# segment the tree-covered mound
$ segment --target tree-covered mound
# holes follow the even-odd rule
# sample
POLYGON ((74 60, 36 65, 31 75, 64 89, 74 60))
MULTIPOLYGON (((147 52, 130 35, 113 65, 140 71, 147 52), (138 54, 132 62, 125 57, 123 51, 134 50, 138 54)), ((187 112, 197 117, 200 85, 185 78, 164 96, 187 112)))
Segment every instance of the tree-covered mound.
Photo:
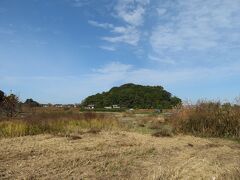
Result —
POLYGON ((25 100, 24 105, 25 105, 29 107, 40 107, 40 104, 36 101, 35 101, 32 99, 26 99, 26 102, 25 100))
POLYGON ((96 108, 102 108, 114 105, 118 105, 122 108, 136 108, 147 109, 151 108, 166 109, 171 108, 181 103, 181 99, 172 95, 171 93, 167 91, 161 86, 148 86, 138 85, 130 83, 131 84, 125 84, 119 87, 114 87, 107 92, 99 93, 95 95, 90 96, 85 99, 82 104, 84 106, 91 104, 95 105, 96 108))

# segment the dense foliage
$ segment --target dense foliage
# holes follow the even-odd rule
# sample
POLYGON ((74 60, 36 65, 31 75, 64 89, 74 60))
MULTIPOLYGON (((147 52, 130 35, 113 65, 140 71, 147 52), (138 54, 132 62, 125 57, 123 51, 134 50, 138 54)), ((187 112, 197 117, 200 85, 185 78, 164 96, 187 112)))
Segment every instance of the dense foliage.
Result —
POLYGON ((40 107, 40 104, 32 99, 27 99, 24 103, 24 105, 27 105, 29 107, 40 107))
POLYGON ((126 108, 151 108, 166 109, 171 108, 181 103, 181 99, 171 95, 171 93, 167 92, 163 87, 159 86, 146 86, 131 84, 125 84, 119 87, 113 87, 110 91, 96 94, 97 95, 90 96, 85 99, 81 105, 86 106, 90 104, 94 104, 96 108, 102 108, 107 106, 118 105, 121 107, 126 108))

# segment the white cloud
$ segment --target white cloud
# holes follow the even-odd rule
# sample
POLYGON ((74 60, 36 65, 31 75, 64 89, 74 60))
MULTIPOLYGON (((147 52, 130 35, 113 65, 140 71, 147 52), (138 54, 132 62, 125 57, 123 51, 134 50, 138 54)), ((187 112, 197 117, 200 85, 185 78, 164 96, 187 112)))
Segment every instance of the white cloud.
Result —
POLYGON ((148 58, 153 61, 161 63, 170 64, 174 65, 175 64, 177 63, 172 59, 168 57, 169 58, 163 58, 158 56, 150 55, 149 54, 148 58))
POLYGON ((158 19, 159 23, 156 28, 152 31, 150 42, 155 52, 158 52, 166 50, 178 51, 181 50, 205 50, 211 48, 221 48, 229 44, 232 44, 232 34, 240 31, 240 1, 236 0, 183 0, 177 0, 177 3, 170 3, 160 4, 158 10, 159 8, 164 9, 164 11, 160 11, 158 19))
POLYGON ((116 26, 118 27, 114 27, 112 30, 112 32, 117 33, 127 33, 129 30, 129 28, 121 26, 116 26))
POLYGON ((116 48, 112 46, 100 46, 101 49, 109 51, 116 51, 116 48))
POLYGON ((100 23, 95 21, 89 20, 88 23, 93 26, 101 28, 110 29, 108 28, 113 28, 115 27, 111 24, 107 23, 100 23))
POLYGON ((138 45, 139 41, 140 41, 141 33, 140 26, 143 24, 144 20, 144 15, 146 11, 146 7, 149 3, 149 0, 118 0, 118 2, 115 8, 116 12, 116 17, 122 20, 125 24, 125 26, 113 28, 112 32, 120 34, 116 36, 105 37, 102 39, 114 43, 123 42, 134 46, 138 45))
POLYGON ((118 26, 118 29, 113 29, 114 32, 119 34, 115 36, 112 36, 102 37, 103 40, 114 43, 119 43, 121 42, 129 44, 135 46, 138 44, 140 37, 140 32, 134 28, 130 27, 120 29, 118 26))
POLYGON ((117 16, 123 20, 127 23, 133 26, 137 26, 142 25, 145 12, 145 7, 149 2, 149 0, 119 0, 117 5, 116 8, 117 16))
POLYGON ((140 37, 140 33, 135 27, 131 26, 125 26, 127 27, 121 26, 115 26, 111 24, 107 23, 101 23, 94 21, 88 21, 89 23, 90 24, 96 27, 107 29, 109 29, 111 33, 114 33, 114 35, 102 37, 101 39, 112 43, 126 43, 135 46, 138 44, 140 37))
POLYGON ((163 8, 157 8, 158 15, 162 16, 163 15, 167 12, 167 10, 163 8))
POLYGON ((94 21, 88 21, 89 23, 90 24, 94 26, 99 27, 110 30, 111 35, 103 37, 100 39, 113 43, 124 43, 135 46, 138 45, 139 41, 140 41, 141 33, 140 26, 143 24, 144 20, 144 15, 146 11, 146 7, 149 3, 151 1, 147 0, 118 0, 116 5, 114 9, 115 10, 114 15, 115 18, 121 19, 124 24, 125 25, 119 26, 114 25, 107 23, 101 23, 94 21))
POLYGON ((127 64, 123 64, 117 61, 116 62, 112 62, 109 64, 108 64, 101 68, 94 70, 94 72, 106 74, 113 73, 120 73, 118 72, 124 73, 131 69, 132 67, 132 65, 127 64))
POLYGON ((118 82, 122 83, 131 82, 145 84, 158 84, 167 85, 184 82, 197 81, 201 81, 205 82, 206 80, 213 79, 220 79, 224 77, 228 77, 232 75, 240 75, 240 64, 238 63, 225 65, 225 66, 210 67, 186 68, 181 68, 169 70, 161 70, 157 68, 156 69, 142 68, 136 68, 129 64, 123 64, 119 62, 113 62, 108 64, 101 68, 94 71, 90 76, 91 81, 104 83, 105 82, 112 85, 118 82))

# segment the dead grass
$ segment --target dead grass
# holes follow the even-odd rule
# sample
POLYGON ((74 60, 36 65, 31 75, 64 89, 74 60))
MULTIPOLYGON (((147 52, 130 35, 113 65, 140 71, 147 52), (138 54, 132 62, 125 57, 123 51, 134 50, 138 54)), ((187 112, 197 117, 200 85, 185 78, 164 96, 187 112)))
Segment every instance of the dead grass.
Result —
POLYGON ((172 137, 174 135, 173 131, 173 127, 170 125, 162 125, 162 126, 158 128, 156 132, 152 133, 153 136, 158 137, 172 137))
POLYGON ((112 132, 102 131, 97 134, 83 134, 77 137, 65 137, 50 135, 42 135, 0 139, 0 179, 134 179, 145 179, 149 180, 168 179, 238 179, 240 178, 239 170, 240 164, 240 145, 235 142, 218 139, 207 139, 188 136, 176 136, 172 138, 157 138, 136 133, 124 132, 112 132))
POLYGON ((80 134, 83 132, 95 129, 95 131, 106 130, 115 130, 121 128, 121 124, 119 122, 114 116, 102 114, 92 113, 67 113, 63 112, 59 113, 59 112, 55 113, 51 112, 52 113, 47 113, 43 113, 30 115, 25 117, 21 119, 16 119, 4 120, 0 121, 0 137, 16 137, 29 135, 46 134, 46 133, 55 134, 67 135, 72 134, 80 134))
POLYGON ((176 109, 172 111, 172 115, 169 117, 168 121, 173 125, 177 132, 185 133, 189 133, 195 135, 215 137, 224 137, 231 138, 240 139, 240 106, 234 106, 230 104, 223 104, 223 105, 219 102, 200 102, 194 106, 184 106, 180 108, 176 109))
MULTIPOLYGON (((213 128, 217 128, 215 120, 220 116, 213 116, 213 111, 200 111, 202 119, 197 116, 196 109, 178 109, 174 117, 176 121, 166 120, 163 116, 156 114, 132 114, 128 117, 127 114, 95 113, 83 113, 68 111, 41 111, 29 114, 20 119, 0 120, 0 179, 116 179, 138 179, 157 180, 168 179, 172 180, 179 179, 240 179, 240 144, 235 141, 231 141, 214 138, 200 138, 191 136, 173 135, 175 131, 191 133, 199 135, 196 131, 184 130, 185 127, 189 127, 190 123, 195 129, 199 125, 210 126, 210 122, 215 123, 213 128), (192 117, 198 117, 197 122, 193 121, 192 117), (208 114, 210 116, 206 122, 205 120, 208 114), (191 115, 195 112, 195 116, 191 115), (214 119, 211 117, 218 117, 214 119)), ((239 116, 228 116, 229 124, 226 124, 227 131, 232 125, 232 118, 235 122, 239 116)), ((220 119, 220 123, 226 122, 220 119)), ((217 111, 221 114, 222 110, 217 111)), ((208 133, 212 131, 203 131, 208 133)))

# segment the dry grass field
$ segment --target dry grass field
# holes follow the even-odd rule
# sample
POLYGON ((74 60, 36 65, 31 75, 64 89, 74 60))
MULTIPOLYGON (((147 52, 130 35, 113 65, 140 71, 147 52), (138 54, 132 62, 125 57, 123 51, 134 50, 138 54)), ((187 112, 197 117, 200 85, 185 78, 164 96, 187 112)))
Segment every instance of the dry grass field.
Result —
POLYGON ((230 109, 225 109, 220 106, 204 105, 199 105, 200 111, 198 108, 174 110, 171 116, 152 112, 133 112, 113 113, 89 112, 69 111, 58 109, 45 111, 40 110, 20 116, 13 119, 0 119, 0 179, 103 179, 137 179, 152 180, 207 179, 211 180, 240 179, 240 154, 239 131, 240 125, 239 116, 239 107, 227 107, 230 109))
POLYGON ((229 141, 215 138, 209 139, 180 135, 172 137, 154 137, 148 134, 141 134, 132 132, 116 131, 103 131, 98 133, 87 133, 77 136, 71 136, 65 137, 53 135, 42 135, 7 138, 0 139, 0 179, 149 179, 153 180, 168 179, 239 179, 240 175, 240 144, 233 141, 229 141))

